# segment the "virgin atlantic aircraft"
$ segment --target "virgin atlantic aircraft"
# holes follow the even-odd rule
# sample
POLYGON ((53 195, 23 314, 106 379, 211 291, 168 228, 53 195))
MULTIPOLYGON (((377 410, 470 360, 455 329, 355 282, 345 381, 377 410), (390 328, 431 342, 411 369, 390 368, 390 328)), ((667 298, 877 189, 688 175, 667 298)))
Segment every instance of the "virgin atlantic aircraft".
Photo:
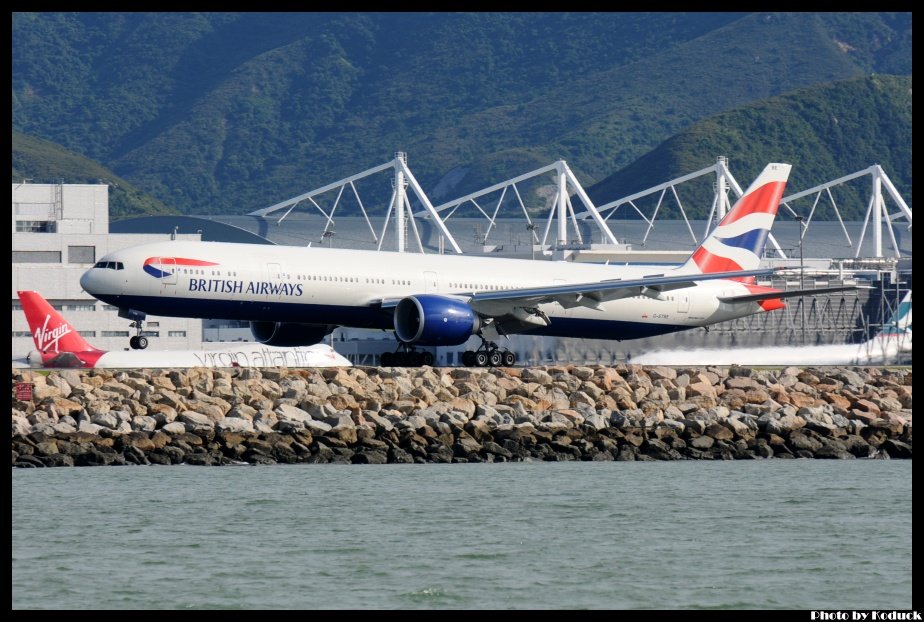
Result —
POLYGON ((230 344, 214 350, 175 350, 153 351, 142 350, 108 351, 98 349, 89 344, 37 291, 19 291, 18 295, 37 349, 31 352, 25 360, 13 361, 20 366, 30 366, 52 368, 159 368, 212 367, 312 367, 351 366, 350 361, 334 351, 330 346, 322 344, 296 348, 285 348, 249 343, 230 344))

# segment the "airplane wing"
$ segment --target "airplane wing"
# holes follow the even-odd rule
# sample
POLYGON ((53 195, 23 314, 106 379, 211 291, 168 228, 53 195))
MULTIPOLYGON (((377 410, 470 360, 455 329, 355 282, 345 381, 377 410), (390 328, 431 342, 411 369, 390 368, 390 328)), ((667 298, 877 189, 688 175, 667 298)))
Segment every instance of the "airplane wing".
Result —
POLYGON ((739 303, 756 302, 768 299, 776 299, 818 295, 837 292, 861 289, 872 289, 868 287, 853 285, 841 286, 821 288, 783 291, 770 291, 752 294, 733 296, 719 297, 720 302, 731 303, 739 303))
MULTIPOLYGON (((670 276, 656 275, 647 276, 639 279, 617 279, 575 284, 565 284, 546 287, 480 292, 470 295, 469 304, 477 311, 493 307, 506 305, 512 307, 557 302, 566 308, 581 306, 597 308, 601 302, 640 295, 658 299, 663 292, 695 286, 699 281, 771 275, 775 269, 761 269, 759 270, 722 272, 704 274, 691 274, 670 276)), ((496 313, 485 312, 487 316, 496 313)))
MULTIPOLYGON (((662 292, 695 286, 698 282, 708 280, 731 279, 755 276, 768 276, 778 269, 771 268, 755 270, 722 272, 705 274, 691 274, 671 276, 653 275, 637 279, 616 279, 575 284, 566 284, 544 287, 453 294, 447 296, 467 301, 476 311, 491 304, 515 306, 532 305, 556 302, 567 308, 579 306, 597 307, 601 302, 639 295, 645 295, 657 299, 662 292)), ((382 309, 394 308, 402 298, 388 298, 376 301, 382 309)))
MULTIPOLYGON (((484 318, 492 318, 494 327, 506 334, 517 332, 531 328, 547 326, 552 322, 538 306, 547 303, 557 303, 565 308, 583 307, 599 309, 601 303, 640 295, 660 300, 664 292, 696 286, 699 281, 765 276, 775 273, 776 268, 752 270, 665 276, 661 274, 652 275, 636 279, 616 279, 574 284, 563 284, 554 286, 454 294, 449 296, 465 302, 477 313, 484 318)), ((386 299, 379 302, 382 309, 387 310, 395 307, 401 299, 386 299)))

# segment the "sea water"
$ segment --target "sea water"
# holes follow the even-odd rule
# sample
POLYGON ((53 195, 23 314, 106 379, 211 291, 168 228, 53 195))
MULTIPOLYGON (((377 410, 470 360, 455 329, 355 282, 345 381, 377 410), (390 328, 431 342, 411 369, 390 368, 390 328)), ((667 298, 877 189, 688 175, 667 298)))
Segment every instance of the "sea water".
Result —
POLYGON ((912 608, 912 461, 758 460, 741 462, 547 463, 388 465, 294 465, 222 467, 173 466, 12 469, 12 607, 69 609, 354 608, 754 608, 759 609, 912 608))

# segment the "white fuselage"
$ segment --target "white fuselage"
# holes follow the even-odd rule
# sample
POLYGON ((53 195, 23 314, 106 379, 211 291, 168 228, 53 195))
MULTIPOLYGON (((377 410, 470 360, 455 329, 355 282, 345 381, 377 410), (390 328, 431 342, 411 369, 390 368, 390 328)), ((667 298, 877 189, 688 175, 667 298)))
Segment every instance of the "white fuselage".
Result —
MULTIPOLYGON (((391 314, 382 310, 379 303, 417 294, 434 294, 463 297, 471 293, 583 283, 671 274, 677 268, 658 266, 622 266, 477 257, 208 242, 169 241, 121 250, 102 258, 123 269, 92 268, 82 277, 81 284, 88 293, 110 304, 154 315, 306 323, 389 329, 393 327, 391 314), (197 262, 201 265, 181 265, 183 261, 197 262)), ((640 295, 601 303, 597 309, 579 306, 567 309, 554 302, 539 306, 551 321, 550 326, 530 331, 536 334, 611 339, 630 339, 681 330, 750 315, 763 311, 758 303, 725 304, 717 296, 747 295, 748 289, 740 282, 716 279, 661 294, 659 299, 640 295)))
MULTIPOLYGON (((148 350, 100 351, 65 353, 46 363, 48 367, 136 368, 191 368, 195 367, 216 368, 245 367, 313 367, 352 366, 350 361, 336 352, 329 345, 319 344, 302 347, 281 348, 254 343, 236 343, 215 349, 203 350, 148 350)), ((27 360, 32 366, 42 367, 42 356, 34 351, 27 360)))

